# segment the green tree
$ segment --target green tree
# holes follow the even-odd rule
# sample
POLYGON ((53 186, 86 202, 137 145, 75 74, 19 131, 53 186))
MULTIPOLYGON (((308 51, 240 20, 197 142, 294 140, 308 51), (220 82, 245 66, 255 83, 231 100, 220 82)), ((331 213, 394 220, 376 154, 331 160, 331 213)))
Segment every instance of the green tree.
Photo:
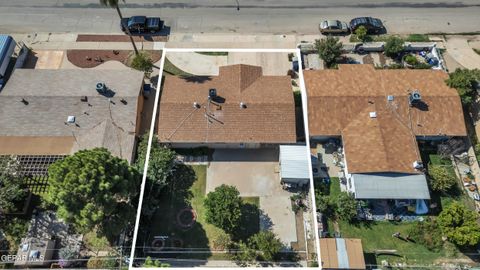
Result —
POLYGON ((384 47, 385 53, 388 56, 393 57, 397 57, 399 53, 403 51, 404 49, 404 42, 402 38, 395 36, 391 36, 389 37, 388 37, 384 47))
POLYGON ((59 216, 67 222, 72 223, 79 232, 86 233, 94 230, 100 235, 106 236, 110 239, 118 235, 135 216, 135 209, 130 200, 138 194, 139 176, 136 170, 128 165, 127 161, 112 156, 106 148, 96 148, 91 150, 82 150, 62 160, 56 162, 49 167, 49 188, 45 198, 47 202, 56 206, 59 216))
POLYGON ((363 26, 358 27, 355 31, 355 36, 356 34, 357 38, 363 42, 365 42, 367 40, 368 36, 368 32, 365 26, 361 25, 363 26))
MULTIPOLYGON (((155 136, 152 140, 148 165, 147 174, 147 178, 161 189, 167 185, 167 181, 169 177, 173 174, 175 167, 175 161, 176 153, 170 149, 163 146, 158 141, 155 136)), ((145 160, 148 148, 148 144, 149 134, 144 134, 140 140, 138 144, 137 153, 138 157, 135 163, 135 166, 139 172, 143 173, 145 164, 145 160)))
POLYGON ((250 237, 248 241, 250 248, 260 251, 261 255, 260 256, 262 260, 267 261, 275 261, 278 257, 278 255, 281 251, 284 246, 280 240, 273 232, 269 231, 262 231, 250 237))
POLYGON ((0 159, 0 213, 5 212, 17 212, 21 210, 20 207, 23 203, 28 195, 28 191, 23 178, 18 176, 18 171, 20 168, 18 162, 10 156, 1 156, 0 159))
MULTIPOLYGON (((108 7, 115 8, 122 24, 122 25, 130 39, 131 42, 134 49, 135 54, 137 54, 139 53, 135 43, 133 39, 132 35, 128 27, 124 23, 122 14, 119 8, 119 0, 100 0, 100 4, 108 7)), ((125 0, 122 1, 125 3, 125 0)))
POLYGON ((204 203, 206 210, 206 221, 222 229, 229 234, 233 234, 236 230, 241 219, 241 214, 242 200, 239 195, 239 191, 233 186, 221 185, 212 192, 208 193, 204 201, 204 203))
POLYGON ((480 243, 480 227, 476 220, 479 218, 477 213, 468 209, 462 204, 458 202, 454 202, 442 210, 438 217, 437 222, 443 234, 453 243, 459 246, 474 246, 480 243))
POLYGON ((336 210, 336 203, 332 197, 324 195, 321 195, 321 193, 317 191, 315 192, 316 196, 316 199, 315 197, 316 202, 317 210, 327 217, 334 217, 336 210))
POLYGON ((478 86, 480 79, 480 70, 478 69, 468 70, 470 69, 456 69, 454 72, 449 74, 449 78, 445 81, 449 87, 456 88, 460 96, 463 104, 468 105, 472 102, 476 94, 475 91, 478 86))
POLYGON ((255 250, 251 248, 250 247, 249 245, 241 241, 237 244, 237 250, 232 259, 234 260, 236 264, 242 267, 246 267, 252 264, 255 260, 257 255, 255 250))
POLYGON ((336 62, 339 57, 341 56, 343 43, 341 43, 337 37, 333 37, 329 36, 327 38, 315 41, 315 45, 317 50, 318 50, 319 57, 323 60, 328 68, 332 67, 336 62))
POLYGON ((436 165, 432 164, 428 166, 428 176, 429 174, 431 180, 430 182, 432 190, 444 192, 449 190, 450 188, 456 184, 456 176, 449 172, 449 171, 445 165, 436 165))
POLYGON ((141 52, 137 54, 136 55, 135 54, 131 63, 131 67, 138 70, 145 72, 146 74, 150 74, 153 70, 153 62, 150 56, 147 52, 141 52))
MULTIPOLYGON (((147 187, 143 205, 142 206, 142 215, 150 218, 158 208, 159 204, 157 199, 162 189, 168 184, 168 180, 172 175, 175 170, 175 159, 176 153, 170 149, 162 146, 155 137, 152 140, 147 172, 147 187)), ((139 172, 144 173, 146 153, 147 155, 149 133, 143 135, 138 144, 137 151, 137 158, 135 164, 135 166, 139 172)))
POLYGON ((345 192, 341 192, 337 198, 335 199, 336 201, 336 214, 337 218, 347 221, 351 221, 356 217, 357 213, 357 202, 353 196, 352 194, 345 192))

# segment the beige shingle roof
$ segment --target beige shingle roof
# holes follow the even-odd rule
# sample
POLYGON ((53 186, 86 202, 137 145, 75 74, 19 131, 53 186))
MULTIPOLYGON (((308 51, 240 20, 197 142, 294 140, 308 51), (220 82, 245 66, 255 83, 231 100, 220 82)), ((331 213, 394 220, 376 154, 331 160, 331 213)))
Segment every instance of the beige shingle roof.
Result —
POLYGON ((295 124, 295 108, 290 80, 289 76, 263 76, 261 67, 245 65, 221 66, 219 76, 205 77, 183 78, 172 76, 166 76, 161 98, 158 125, 158 135, 161 142, 219 143, 292 143, 296 141, 295 124), (220 99, 208 102, 209 88, 215 88, 220 99), (240 108, 240 102, 246 103, 246 108, 240 108), (194 108, 194 102, 199 103, 199 108, 194 108))
POLYGON ((437 136, 441 135, 456 136, 466 136, 466 131, 460 99, 456 91, 445 84, 448 75, 442 71, 424 70, 376 70, 372 65, 340 65, 338 70, 305 71, 304 75, 308 98, 308 111, 310 136, 336 136, 341 135, 344 141, 348 168, 350 173, 373 172, 416 172, 413 168, 413 162, 419 158, 415 136, 437 136), (422 104, 411 107, 408 100, 409 92, 415 90, 419 90, 422 97, 422 104), (369 113, 374 111, 377 115, 377 119, 369 118, 369 113), (393 101, 386 100, 389 95, 393 95, 393 101))

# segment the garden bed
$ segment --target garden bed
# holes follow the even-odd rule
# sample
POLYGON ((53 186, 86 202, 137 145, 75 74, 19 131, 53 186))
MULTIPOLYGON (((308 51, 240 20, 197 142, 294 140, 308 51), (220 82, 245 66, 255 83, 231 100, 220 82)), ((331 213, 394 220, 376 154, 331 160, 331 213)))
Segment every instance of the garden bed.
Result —
MULTIPOLYGON (((130 42, 130 38, 126 35, 95 35, 79 34, 81 35, 77 35, 76 43, 77 42, 130 42)), ((167 42, 168 40, 168 36, 148 35, 141 36, 133 35, 133 38, 135 42, 167 42)))
MULTIPOLYGON (((100 65, 105 62, 112 61, 117 61, 126 64, 129 57, 133 51, 131 50, 67 50, 67 58, 69 62, 78 67, 83 68, 92 68, 100 65)), ((146 51, 150 54, 153 64, 161 59, 161 51, 146 51)))

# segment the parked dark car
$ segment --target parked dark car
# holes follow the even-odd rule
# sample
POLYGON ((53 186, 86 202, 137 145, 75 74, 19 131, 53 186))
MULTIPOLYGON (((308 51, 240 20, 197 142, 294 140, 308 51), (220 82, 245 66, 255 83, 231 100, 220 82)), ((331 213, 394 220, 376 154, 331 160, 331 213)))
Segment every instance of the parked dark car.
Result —
POLYGON ((385 29, 383 24, 381 20, 376 18, 368 17, 357 17, 359 18, 355 18, 350 21, 350 29, 353 34, 358 28, 358 27, 363 26, 367 29, 368 34, 377 34, 381 33, 385 29))
POLYGON ((122 31, 126 32, 125 25, 129 29, 131 33, 147 33, 145 32, 155 33, 162 30, 163 26, 163 23, 159 17, 134 16, 131 17, 123 18, 121 22, 121 27, 122 31))

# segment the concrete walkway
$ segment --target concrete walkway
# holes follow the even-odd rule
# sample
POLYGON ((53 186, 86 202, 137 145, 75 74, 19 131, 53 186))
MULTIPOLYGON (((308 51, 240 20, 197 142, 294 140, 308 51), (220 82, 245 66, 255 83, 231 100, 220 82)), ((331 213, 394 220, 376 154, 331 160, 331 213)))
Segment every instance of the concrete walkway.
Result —
POLYGON ((468 42, 468 37, 459 37, 455 36, 447 39, 446 44, 446 49, 449 54, 453 59, 464 67, 470 69, 480 68, 480 57, 470 46, 468 42))
POLYGON ((172 52, 167 54, 166 58, 174 65, 180 69, 191 74, 198 75, 219 75, 219 66, 227 65, 227 56, 214 56, 201 54, 193 52, 172 52))

